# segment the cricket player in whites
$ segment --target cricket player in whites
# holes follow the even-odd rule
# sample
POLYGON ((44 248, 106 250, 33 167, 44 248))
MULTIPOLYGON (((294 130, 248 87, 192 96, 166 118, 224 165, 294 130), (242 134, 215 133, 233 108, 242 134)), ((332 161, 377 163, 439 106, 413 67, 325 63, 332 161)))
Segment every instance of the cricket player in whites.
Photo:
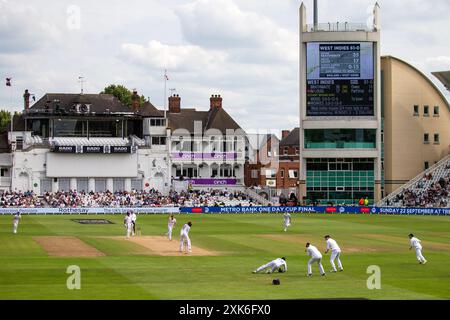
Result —
POLYGON ((185 248, 185 241, 187 245, 187 249, 186 253, 191 252, 191 242, 188 234, 192 225, 192 221, 191 223, 190 221, 183 225, 183 226, 180 233, 180 252, 183 253, 185 248))
POLYGON ((124 225, 126 229, 126 237, 129 238, 130 238, 130 234, 132 234, 133 228, 133 224, 131 214, 129 210, 127 213, 127 214, 124 219, 124 225))
POLYGON ((291 216, 290 214, 286 212, 283 216, 284 220, 284 232, 286 232, 288 227, 291 225, 291 216))
POLYGON ((279 271, 277 272, 283 273, 287 271, 287 265, 285 256, 271 261, 268 263, 259 267, 255 270, 254 269, 253 273, 261 272, 260 271, 267 269, 266 273, 272 273, 275 271, 279 271))
POLYGON ((307 255, 311 257, 309 261, 308 262, 308 277, 312 276, 312 265, 313 263, 317 263, 319 268, 320 274, 325 277, 325 272, 323 267, 321 263, 322 257, 322 255, 319 250, 308 242, 307 244, 306 242, 306 249, 307 255))
POLYGON ((171 242, 172 239, 172 232, 174 227, 176 223, 176 219, 175 219, 173 214, 170 214, 168 221, 168 232, 166 234, 171 242))
POLYGON ((337 272, 336 266, 335 265, 334 260, 338 259, 337 260, 339 271, 343 271, 343 267, 341 262, 340 259, 341 250, 336 241, 329 236, 331 235, 327 235, 323 238, 325 238, 327 245, 325 253, 328 253, 329 250, 331 250, 331 254, 330 261, 332 268, 333 269, 329 272, 337 272))
POLYGON ((16 234, 17 234, 17 231, 20 219, 21 219, 21 216, 20 211, 18 211, 14 214, 13 221, 13 233, 16 234))
POLYGON ((414 248, 416 252, 416 256, 419 262, 419 264, 426 264, 427 262, 427 261, 422 254, 422 248, 421 241, 412 234, 409 234, 410 242, 410 251, 413 247, 414 248))

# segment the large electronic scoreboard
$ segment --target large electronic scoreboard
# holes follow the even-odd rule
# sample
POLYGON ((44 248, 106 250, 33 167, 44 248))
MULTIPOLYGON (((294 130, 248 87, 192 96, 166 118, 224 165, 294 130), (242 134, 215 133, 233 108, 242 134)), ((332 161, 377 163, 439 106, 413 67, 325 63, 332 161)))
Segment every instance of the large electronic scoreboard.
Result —
POLYGON ((374 55, 372 42, 351 42, 345 43, 339 42, 331 43, 309 42, 307 48, 306 99, 307 103, 306 116, 374 116, 374 55))

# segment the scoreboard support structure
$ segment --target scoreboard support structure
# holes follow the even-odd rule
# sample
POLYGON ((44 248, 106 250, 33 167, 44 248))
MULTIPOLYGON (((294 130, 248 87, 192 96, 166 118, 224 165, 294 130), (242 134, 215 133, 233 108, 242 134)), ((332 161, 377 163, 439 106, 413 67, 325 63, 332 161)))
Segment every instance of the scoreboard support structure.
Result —
POLYGON ((306 6, 302 3, 299 11, 300 21, 299 33, 300 77, 299 93, 300 125, 300 151, 299 200, 340 203, 347 203, 366 195, 371 201, 377 201, 381 198, 382 156, 382 146, 381 135, 382 131, 379 6, 375 5, 371 16, 365 23, 317 23, 313 25, 307 25, 306 6))

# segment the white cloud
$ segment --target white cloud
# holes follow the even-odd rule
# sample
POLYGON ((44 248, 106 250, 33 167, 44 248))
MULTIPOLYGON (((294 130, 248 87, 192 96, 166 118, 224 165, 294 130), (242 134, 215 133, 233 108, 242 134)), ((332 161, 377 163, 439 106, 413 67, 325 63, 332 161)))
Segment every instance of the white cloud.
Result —
POLYGON ((226 54, 219 51, 206 50, 196 45, 171 45, 162 44, 161 42, 152 40, 146 46, 138 44, 128 43, 122 45, 122 50, 123 56, 129 58, 132 62, 155 69, 176 69, 180 71, 187 70, 191 71, 195 70, 199 71, 204 68, 208 68, 208 66, 214 63, 220 64, 224 62, 226 58, 226 54))
POLYGON ((36 50, 50 44, 58 39, 61 35, 60 31, 55 26, 48 22, 40 19, 39 11, 35 7, 9 2, 3 2, 0 11, 0 53, 21 53, 36 50))
POLYGON ((426 62, 428 69, 431 69, 435 71, 445 71, 450 70, 450 56, 439 56, 435 57, 430 57, 426 59, 426 62))
POLYGON ((249 61, 256 60, 261 62, 265 60, 274 61, 294 61, 296 57, 296 34, 289 30, 282 28, 266 16, 252 12, 243 11, 231 0, 196 0, 190 3, 178 7, 175 11, 179 17, 183 35, 189 43, 209 48, 217 48, 227 51, 239 49, 239 56, 235 59, 249 61))
POLYGON ((153 40, 146 45, 135 43, 126 43, 121 46, 120 59, 144 69, 150 74, 160 73, 162 69, 167 68, 171 77, 170 86, 177 87, 184 106, 207 106, 210 94, 221 94, 224 99, 224 105, 231 114, 235 116, 240 124, 246 127, 255 127, 270 123, 275 126, 285 126, 292 122, 292 118, 297 119, 297 94, 291 95, 297 88, 298 66, 297 39, 295 33, 279 26, 266 16, 252 12, 243 11, 233 1, 217 0, 196 0, 187 4, 176 7, 175 11, 180 21, 181 31, 187 43, 168 44, 153 40), (273 116, 274 107, 286 111, 278 116, 273 116))
MULTIPOLYGON (((177 88, 184 107, 208 108, 210 94, 222 94, 226 110, 245 128, 270 127, 281 129, 298 126, 298 8, 301 1, 293 0, 126 0, 93 1, 89 0, 38 0, 0 0, 0 77, 13 76, 13 104, 21 107, 23 90, 27 88, 39 97, 46 92, 79 92, 78 75, 86 76, 85 92, 98 92, 111 83, 119 83, 131 88, 136 88, 156 105, 163 106, 164 100, 162 74, 165 67, 169 70, 168 88, 177 88), (72 4, 80 7, 81 30, 67 30, 67 7, 72 4)), ((445 32, 450 29, 450 21, 445 13, 450 11, 450 0, 379 0, 382 20, 382 53, 397 56, 416 66, 434 81, 431 71, 449 69, 448 58, 449 44, 445 32)), ((337 21, 366 22, 375 0, 340 0, 338 5, 332 0, 319 1, 319 18, 321 22, 337 21)), ((10 91, 0 85, 0 106, 11 106, 10 91)), ((308 13, 308 23, 312 20, 312 0, 304 0, 308 13)))

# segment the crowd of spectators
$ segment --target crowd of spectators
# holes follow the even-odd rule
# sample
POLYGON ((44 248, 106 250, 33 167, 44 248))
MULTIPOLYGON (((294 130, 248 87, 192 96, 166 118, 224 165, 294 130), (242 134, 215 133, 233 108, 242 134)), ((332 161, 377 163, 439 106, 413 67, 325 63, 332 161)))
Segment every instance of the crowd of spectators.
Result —
POLYGON ((189 192, 182 191, 178 193, 174 191, 169 194, 169 197, 173 204, 180 206, 221 206, 232 205, 237 206, 250 205, 256 205, 257 203, 250 197, 244 193, 240 191, 230 191, 226 190, 207 190, 209 191, 201 190, 193 190, 189 192))
POLYGON ((108 191, 102 192, 89 192, 72 190, 67 192, 45 193, 43 198, 50 207, 115 207, 130 206, 134 207, 149 206, 156 206, 164 203, 164 197, 158 192, 152 189, 152 190, 144 192, 140 191, 134 191, 128 192, 124 191, 112 192, 108 191))
MULTIPOLYGON (((427 207, 449 207, 450 189, 450 173, 446 176, 439 178, 439 180, 433 182, 433 177, 431 173, 425 175, 421 180, 416 183, 415 187, 403 190, 403 192, 397 195, 393 200, 393 202, 402 206, 427 207), (428 186, 428 181, 432 183, 428 186)), ((450 164, 448 164, 445 169, 450 169, 450 164)))
POLYGON ((13 192, 6 192, 1 195, 1 207, 51 207, 56 208, 79 207, 144 207, 148 206, 152 207, 163 206, 223 206, 232 204, 236 206, 245 205, 255 205, 256 203, 244 193, 239 191, 217 190, 200 191, 196 190, 183 191, 179 192, 175 191, 170 191, 169 195, 165 196, 156 190, 152 189, 148 191, 138 191, 134 190, 130 192, 124 191, 112 192, 108 191, 102 192, 89 192, 72 190, 68 191, 51 192, 47 192, 40 198, 32 192, 19 193, 13 192))
POLYGON ((0 206, 5 208, 10 207, 25 207, 30 208, 43 207, 45 206, 44 201, 32 192, 12 192, 6 191, 0 194, 0 206))

